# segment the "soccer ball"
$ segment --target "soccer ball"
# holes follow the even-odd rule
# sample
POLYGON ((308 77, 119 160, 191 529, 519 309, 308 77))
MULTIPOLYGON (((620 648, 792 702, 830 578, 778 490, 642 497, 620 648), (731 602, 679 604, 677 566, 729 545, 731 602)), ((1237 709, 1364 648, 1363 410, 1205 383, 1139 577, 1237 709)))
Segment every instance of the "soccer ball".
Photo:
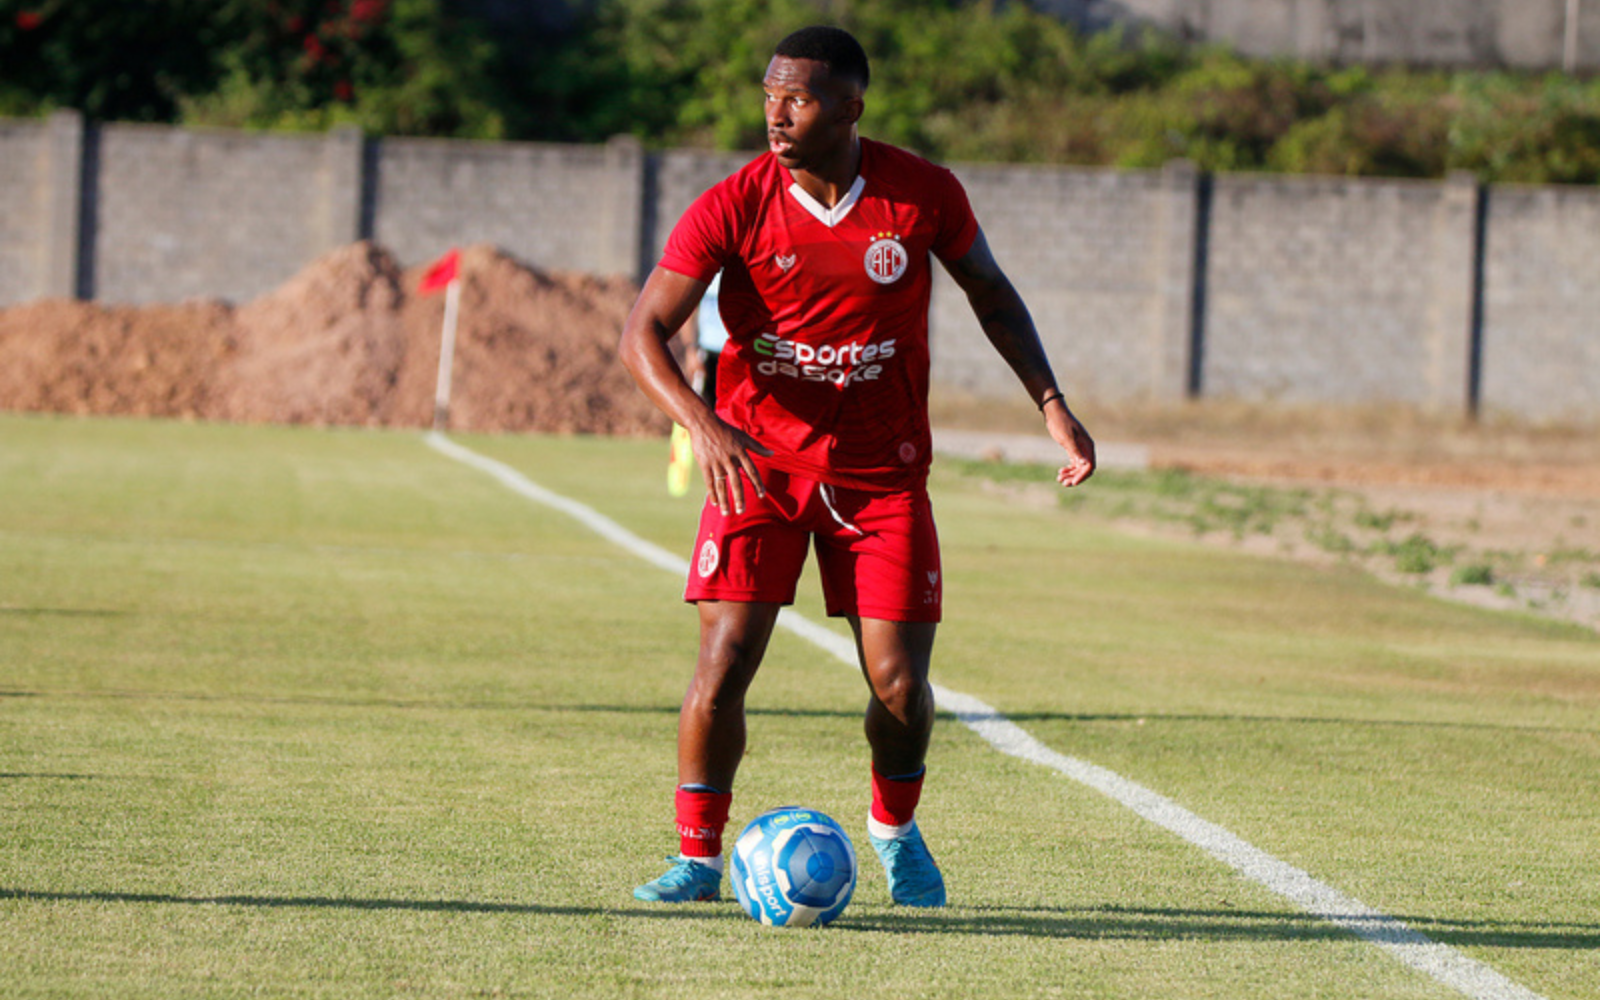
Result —
POLYGON ((858 869, 852 843, 841 827, 832 819, 818 811, 785 806, 765 813, 751 822, 738 837, 731 854, 732 882, 739 902, 750 916, 765 925, 789 927, 822 926, 837 917, 851 900, 858 869))

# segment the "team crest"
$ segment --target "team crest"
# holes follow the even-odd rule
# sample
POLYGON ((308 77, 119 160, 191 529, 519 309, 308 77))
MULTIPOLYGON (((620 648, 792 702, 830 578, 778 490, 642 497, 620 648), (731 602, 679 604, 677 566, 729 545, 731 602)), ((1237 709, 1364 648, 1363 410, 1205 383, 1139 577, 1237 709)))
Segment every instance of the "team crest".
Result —
POLYGON ((720 555, 715 539, 706 539, 699 553, 697 567, 699 575, 703 578, 709 577, 717 570, 720 560, 720 555))
POLYGON ((778 254, 774 256, 774 261, 782 271, 786 272, 793 268, 797 261, 797 254, 792 254, 786 255, 778 254))
POLYGON ((882 232, 869 247, 864 261, 867 274, 872 280, 880 284, 892 284, 904 275, 909 263, 908 253, 896 234, 882 232))

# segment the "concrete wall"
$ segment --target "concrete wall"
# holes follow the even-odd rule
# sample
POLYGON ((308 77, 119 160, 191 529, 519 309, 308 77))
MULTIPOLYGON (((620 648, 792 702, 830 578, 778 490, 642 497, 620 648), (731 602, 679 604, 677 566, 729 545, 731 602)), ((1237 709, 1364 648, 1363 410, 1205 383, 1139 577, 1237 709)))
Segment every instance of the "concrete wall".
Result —
POLYGON ((1206 325, 1200 392, 1238 398, 1314 403, 1391 401, 1438 412, 1468 405, 1466 376, 1472 335, 1471 313, 1477 186, 1286 177, 1264 186, 1259 178, 1220 177, 1215 180, 1211 209, 1206 325))
POLYGON ((1485 412, 1510 414, 1538 420, 1593 420, 1600 412, 1600 190, 1574 188, 1494 188, 1488 196, 1481 355, 1481 404, 1485 412))
POLYGON ((0 290, 54 292, 71 295, 75 288, 52 289, 47 275, 46 259, 48 236, 52 229, 45 210, 50 200, 50 171, 46 162, 49 130, 45 122, 23 121, 0 121, 0 290))
POLYGON ((1576 0, 1577 16, 1569 21, 1569 0, 1041 0, 1041 5, 1089 28, 1112 23, 1147 24, 1190 40, 1224 43, 1245 54, 1259 56, 1287 56, 1334 63, 1393 63, 1446 66, 1600 69, 1600 0, 1576 0))
MULTIPOLYGON (((1479 410, 1538 420, 1600 420, 1600 189, 1481 187, 1468 176, 1433 182, 1200 174, 1184 163, 1157 172, 956 164, 999 260, 1027 301, 1059 374, 1074 397, 1118 401, 1177 401, 1196 396, 1334 404, 1397 403, 1443 413, 1479 410)), ((367 139, 352 131, 295 136, 116 125, 89 127, 67 112, 45 121, 0 122, 0 305, 55 295, 144 304, 201 295, 243 302, 280 284, 319 254, 357 239, 372 237, 408 265, 431 260, 450 245, 489 242, 538 267, 643 277, 675 221, 694 198, 750 156, 682 150, 648 154, 630 139, 594 146, 367 139)), ((1017 399, 1016 381, 988 344, 954 282, 936 281, 932 319, 935 380, 979 395, 1017 399)))
MULTIPOLYGON (((958 169, 996 258, 1023 294, 1060 377, 1087 393, 1108 398, 1181 398, 1186 391, 1189 311, 1192 289, 1195 176, 1192 171, 1125 173, 1098 170, 1009 167, 965 167, 958 169)), ((935 372, 940 381, 981 395, 1016 391, 1014 377, 985 339, 963 295, 951 280, 941 280, 936 287, 933 319, 935 372)))
POLYGON ((407 263, 431 259, 456 242, 488 242, 545 269, 634 274, 639 266, 644 157, 639 143, 624 138, 602 146, 394 139, 375 143, 370 180, 373 192, 370 235, 407 263))
POLYGON ((144 303, 201 296, 246 299, 299 270, 307 260, 356 238, 357 211, 350 203, 360 155, 360 135, 341 131, 324 136, 264 136, 231 132, 197 132, 157 126, 107 125, 93 129, 84 163, 88 175, 83 206, 93 233, 92 246, 85 248, 88 296, 109 302, 144 303), (345 220, 334 219, 342 200, 345 220))

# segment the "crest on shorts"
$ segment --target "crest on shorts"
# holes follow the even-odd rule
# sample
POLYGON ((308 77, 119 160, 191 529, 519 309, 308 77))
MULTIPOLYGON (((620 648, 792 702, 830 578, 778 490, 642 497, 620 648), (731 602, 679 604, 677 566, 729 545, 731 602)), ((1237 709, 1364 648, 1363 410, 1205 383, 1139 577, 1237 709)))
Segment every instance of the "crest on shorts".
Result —
POLYGON ((717 569, 720 559, 719 549, 714 539, 707 539, 702 546, 699 553, 697 564, 697 571, 702 578, 710 577, 717 569))
POLYGON ((909 256, 897 234, 885 232, 876 234, 874 240, 867 249, 864 262, 867 274, 874 282, 887 285, 896 281, 905 274, 909 263, 909 256))

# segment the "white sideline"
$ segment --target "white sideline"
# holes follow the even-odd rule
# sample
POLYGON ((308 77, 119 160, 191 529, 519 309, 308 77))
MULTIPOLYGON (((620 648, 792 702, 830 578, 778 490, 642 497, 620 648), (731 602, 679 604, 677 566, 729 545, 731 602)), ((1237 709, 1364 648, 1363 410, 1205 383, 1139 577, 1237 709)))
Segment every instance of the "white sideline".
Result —
MULTIPOLYGON (((1403 964, 1475 1000, 1544 1000, 1540 996, 1449 946, 1433 941, 1397 919, 1383 914, 1261 850, 1163 796, 1098 765, 1056 752, 977 698, 934 685, 937 703, 998 751, 1049 768, 1104 795, 1204 851, 1243 875, 1315 916, 1336 925, 1382 949, 1403 964)), ((545 489, 511 467, 463 447, 435 431, 425 435, 427 445, 446 456, 489 475, 520 496, 563 512, 641 559, 680 576, 688 573, 687 561, 638 536, 588 506, 545 489)), ((854 669, 858 666, 854 641, 787 608, 779 615, 779 626, 830 653, 854 669)))

